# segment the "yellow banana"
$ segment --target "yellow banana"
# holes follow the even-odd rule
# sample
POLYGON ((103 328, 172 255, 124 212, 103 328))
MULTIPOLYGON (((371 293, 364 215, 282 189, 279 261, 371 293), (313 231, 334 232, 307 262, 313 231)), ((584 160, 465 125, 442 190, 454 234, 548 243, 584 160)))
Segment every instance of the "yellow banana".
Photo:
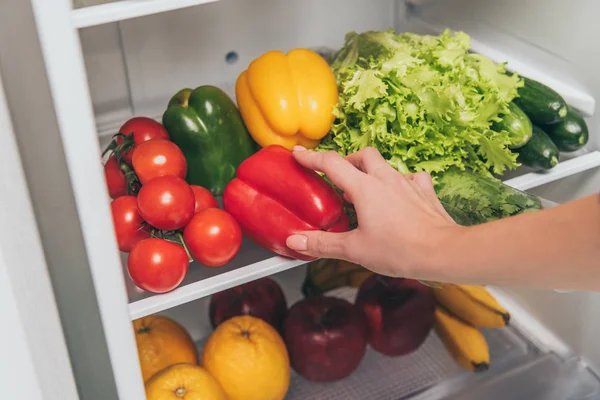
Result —
POLYGON ((358 288, 373 273, 365 268, 359 265, 340 260, 326 259, 320 259, 312 262, 308 265, 306 277, 303 286, 303 291, 306 296, 313 295, 317 295, 340 287, 347 286, 358 288))
POLYGON ((464 368, 472 372, 481 372, 488 369, 490 362, 489 350, 486 340, 480 331, 475 327, 466 323, 463 321, 450 315, 450 314, 438 307, 435 312, 435 318, 434 329, 450 354, 457 363, 464 368))
POLYGON ((432 289, 437 302, 452 314, 474 326, 489 328, 497 328, 506 326, 510 319, 510 315, 484 287, 471 285, 445 284, 440 287, 436 287, 432 289))

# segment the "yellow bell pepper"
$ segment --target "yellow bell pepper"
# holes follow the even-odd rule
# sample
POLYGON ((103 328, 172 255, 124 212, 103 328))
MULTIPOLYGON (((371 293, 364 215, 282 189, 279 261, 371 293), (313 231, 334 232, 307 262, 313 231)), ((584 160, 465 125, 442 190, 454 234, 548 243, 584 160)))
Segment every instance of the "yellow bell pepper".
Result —
POLYGON ((334 120, 333 110, 338 100, 337 86, 332 70, 324 59, 312 50, 297 48, 286 54, 280 51, 269 51, 251 62, 248 68, 240 74, 236 83, 236 98, 243 119, 252 137, 261 147, 276 144, 291 149, 295 144, 314 149, 328 132, 334 120))

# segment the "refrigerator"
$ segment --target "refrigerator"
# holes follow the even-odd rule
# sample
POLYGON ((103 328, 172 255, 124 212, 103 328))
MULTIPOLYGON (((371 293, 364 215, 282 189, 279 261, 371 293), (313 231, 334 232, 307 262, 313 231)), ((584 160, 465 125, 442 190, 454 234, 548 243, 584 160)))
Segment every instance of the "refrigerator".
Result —
MULTIPOLYGON (((168 315, 184 326, 200 347, 211 330, 207 314, 209 295, 269 275, 281 285, 290 305, 302 297, 300 290, 306 267, 303 261, 284 259, 245 240, 237 258, 218 270, 192 265, 183 283, 174 291, 159 295, 140 290, 130 281, 115 239, 101 159, 101 151, 125 120, 139 114, 160 120, 169 98, 181 88, 215 84, 235 99, 234 81, 252 60, 268 50, 304 47, 326 54, 343 46, 346 32, 377 30, 439 35, 445 28, 469 33, 473 50, 553 88, 586 118, 591 138, 583 150, 561 156, 561 163, 546 173, 522 167, 504 177, 505 184, 560 204, 600 191, 600 121, 596 112, 596 98, 600 97, 599 2, 595 0, 286 0, 4 0, 0 5, 0 150, 2 191, 0 257, 0 315, 5 347, 0 362, 0 376, 5 398, 61 400, 143 400, 145 396, 131 320, 154 314, 168 315)), ((489 289, 512 314, 511 327, 486 332, 493 364, 485 373, 473 374, 458 368, 433 333, 416 353, 397 358, 383 358, 369 349, 358 370, 349 378, 329 384, 312 383, 293 373, 287 399, 587 399, 600 399, 600 296, 596 293, 495 286, 489 289)), ((341 289, 336 295, 351 298, 355 293, 341 289)))

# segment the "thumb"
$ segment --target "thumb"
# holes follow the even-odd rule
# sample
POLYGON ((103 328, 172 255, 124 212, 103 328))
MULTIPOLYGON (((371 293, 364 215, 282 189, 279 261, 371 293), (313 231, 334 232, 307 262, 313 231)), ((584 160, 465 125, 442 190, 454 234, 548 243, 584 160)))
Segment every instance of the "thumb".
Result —
POLYGON ((347 259, 349 246, 348 240, 350 232, 335 233, 317 230, 302 232, 288 237, 286 243, 289 248, 299 253, 319 258, 324 258, 347 259))

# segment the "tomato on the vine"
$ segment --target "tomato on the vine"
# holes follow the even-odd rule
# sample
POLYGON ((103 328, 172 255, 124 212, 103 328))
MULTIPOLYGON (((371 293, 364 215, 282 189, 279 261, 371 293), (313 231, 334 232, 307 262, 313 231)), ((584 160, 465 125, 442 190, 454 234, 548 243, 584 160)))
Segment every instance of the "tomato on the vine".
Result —
POLYGON ((121 169, 115 156, 111 155, 104 166, 104 172, 108 188, 108 191, 111 198, 115 199, 121 196, 124 196, 128 194, 128 186, 124 172, 121 169))
POLYGON ((205 209, 210 208, 219 208, 218 202, 211 192, 207 189, 201 186, 195 185, 190 185, 194 193, 195 201, 195 208, 194 213, 197 213, 205 209))
MULTIPOLYGON (((169 135, 166 129, 158 122, 150 118, 144 117, 134 117, 125 122, 125 123, 119 130, 120 133, 126 136, 133 134, 133 148, 121 155, 123 160, 128 164, 131 165, 134 151, 137 146, 147 141, 157 139, 163 139, 170 140, 169 135)), ((118 136, 116 141, 117 145, 121 145, 124 141, 123 137, 118 136)))
POLYGON ((135 171, 142 185, 154 178, 161 176, 172 175, 185 179, 187 168, 187 162, 183 153, 177 145, 170 141, 162 139, 158 139, 145 142, 137 146, 133 155, 132 164, 135 171))
POLYGON ((138 212, 137 203, 137 198, 133 196, 121 196, 111 202, 111 209, 115 233, 117 239, 119 250, 125 252, 129 252, 141 241, 149 237, 149 230, 144 225, 144 220, 138 212))
POLYGON ((141 215, 149 224, 158 229, 169 231, 176 230, 184 227, 190 220, 194 214, 195 201, 193 192, 189 185, 182 179, 176 176, 161 176, 153 179, 143 185, 138 194, 138 209, 141 215))
POLYGON ((202 264, 209 267, 216 267, 224 265, 233 259, 240 249, 242 240, 242 232, 240 226, 230 214, 223 210, 216 208, 209 208, 197 213, 186 226, 183 234, 184 240, 193 258, 202 264))
POLYGON ((150 238, 142 241, 135 246, 129 255, 127 262, 128 272, 133 282, 142 289, 156 293, 162 293, 170 291, 176 288, 183 280, 187 272, 189 262, 187 254, 183 247, 177 244, 162 239, 154 238, 150 238))

